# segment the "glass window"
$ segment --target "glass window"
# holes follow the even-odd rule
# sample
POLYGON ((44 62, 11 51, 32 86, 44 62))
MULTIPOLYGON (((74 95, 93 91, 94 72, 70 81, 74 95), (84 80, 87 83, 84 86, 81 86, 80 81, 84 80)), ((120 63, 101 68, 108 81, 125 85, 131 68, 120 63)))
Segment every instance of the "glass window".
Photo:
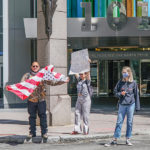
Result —
POLYGON ((37 0, 31 0, 31 17, 36 18, 37 16, 37 0))
POLYGON ((0 0, 0 16, 2 16, 2 0, 0 0))
POLYGON ((0 33, 1 35, 3 31, 2 27, 3 29, 2 18, 3 17, 0 17, 0 33))
MULTIPOLYGON (((146 16, 150 17, 150 1, 146 0, 145 1, 139 0, 67 0, 67 16, 70 17, 84 17, 85 15, 85 9, 80 7, 82 6, 79 4, 82 2, 91 2, 91 13, 92 17, 105 17, 106 19, 107 15, 108 9, 111 9, 114 4, 117 2, 119 5, 121 1, 122 6, 120 7, 120 12, 122 12, 124 6, 125 10, 126 8, 126 13, 127 17, 139 17, 146 16), (111 4, 112 6, 110 6, 111 4)), ((119 8, 116 7, 116 13, 119 9, 119 8)))
POLYGON ((141 87, 140 88, 141 96, 145 96, 150 95, 150 60, 141 60, 141 86, 140 84, 141 87))
POLYGON ((2 34, 3 30, 3 13, 2 4, 2 0, 0 0, 0 101, 3 96, 3 57, 2 54, 3 56, 2 50, 3 52, 3 32, 2 34))
POLYGON ((91 76, 91 84, 93 87, 94 93, 96 93, 97 95, 98 89, 98 83, 97 85, 98 81, 98 77, 97 79, 98 75, 97 77, 98 73, 98 62, 97 61, 92 63, 91 64, 91 72, 90 70, 91 76))
POLYGON ((140 61, 138 60, 131 60, 130 63, 131 68, 133 73, 133 77, 134 79, 137 83, 138 85, 139 83, 140 79, 139 81, 140 78, 139 76, 140 70, 139 69, 140 65, 140 61))
POLYGON ((3 50, 3 34, 0 34, 0 52, 4 51, 3 50))
POLYGON ((0 0, 0 35, 2 32, 2 0, 0 0))
POLYGON ((108 80, 107 82, 108 78, 107 75, 108 77, 108 70, 107 72, 108 68, 108 61, 103 60, 99 62, 99 94, 102 95, 107 95, 108 93, 108 80))

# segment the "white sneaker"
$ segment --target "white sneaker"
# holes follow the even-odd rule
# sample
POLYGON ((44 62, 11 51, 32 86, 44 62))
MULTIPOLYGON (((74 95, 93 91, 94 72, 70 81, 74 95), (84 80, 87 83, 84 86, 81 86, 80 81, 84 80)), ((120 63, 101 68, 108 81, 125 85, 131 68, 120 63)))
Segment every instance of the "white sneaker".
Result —
POLYGON ((127 139, 126 142, 127 145, 129 146, 133 146, 133 145, 130 140, 131 139, 127 139))
POLYGON ((104 145, 106 147, 112 146, 113 145, 117 145, 117 140, 112 140, 112 141, 104 145))

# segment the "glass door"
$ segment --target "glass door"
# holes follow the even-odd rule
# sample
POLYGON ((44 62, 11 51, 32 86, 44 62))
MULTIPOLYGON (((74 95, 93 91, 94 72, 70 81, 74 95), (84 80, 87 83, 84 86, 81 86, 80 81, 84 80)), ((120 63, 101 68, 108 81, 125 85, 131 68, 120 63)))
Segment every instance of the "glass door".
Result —
POLYGON ((112 60, 108 61, 108 92, 109 96, 113 96, 114 95, 113 92, 116 85, 118 81, 122 78, 122 74, 121 71, 122 73, 122 68, 125 66, 129 66, 129 61, 127 60, 112 60))
POLYGON ((98 83, 98 71, 99 73, 98 68, 98 61, 96 60, 97 61, 92 61, 91 65, 90 63, 91 71, 90 70, 91 74, 91 85, 93 86, 94 94, 97 94, 98 92, 98 86, 99 88, 98 83))
POLYGON ((99 76, 98 81, 99 91, 99 95, 103 96, 107 96, 108 94, 108 61, 104 60, 100 60, 102 61, 99 61, 99 74, 98 78, 99 76))
POLYGON ((141 76, 140 79, 141 79, 140 84, 140 92, 141 96, 150 96, 150 60, 141 60, 140 67, 140 72, 141 70, 140 75, 141 76))

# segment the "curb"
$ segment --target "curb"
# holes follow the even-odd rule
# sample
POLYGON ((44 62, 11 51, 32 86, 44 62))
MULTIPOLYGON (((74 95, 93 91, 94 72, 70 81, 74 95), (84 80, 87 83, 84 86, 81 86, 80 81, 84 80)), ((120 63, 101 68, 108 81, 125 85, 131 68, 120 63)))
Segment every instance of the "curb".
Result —
POLYGON ((95 140, 100 139, 104 139, 109 138, 114 136, 111 134, 94 134, 92 135, 71 135, 55 136, 49 136, 48 139, 43 139, 42 137, 38 136, 31 139, 28 139, 27 136, 16 135, 10 136, 3 136, 5 137, 1 136, 0 139, 0 143, 13 143, 20 144, 27 143, 25 144, 34 143, 45 143, 54 144, 69 143, 82 142, 95 140))
MULTIPOLYGON (((91 134, 89 135, 65 135, 61 136, 63 135, 57 136, 49 136, 47 140, 41 138, 43 137, 38 136, 31 139, 28 139, 27 136, 18 135, 8 136, 0 136, 0 143, 11 143, 22 144, 39 143, 57 144, 66 143, 74 143, 81 142, 79 143, 90 141, 101 139, 105 139, 112 138, 113 136, 113 134, 91 134)), ((138 132, 133 134, 134 135, 145 135, 149 134, 150 136, 150 133, 141 133, 138 132)), ((123 136, 126 134, 121 135, 123 136)))
POLYGON ((113 134, 92 134, 90 135, 75 135, 71 136, 73 135, 69 136, 60 136, 60 143, 68 143, 81 142, 90 141, 100 139, 104 139, 108 138, 113 137, 113 134))

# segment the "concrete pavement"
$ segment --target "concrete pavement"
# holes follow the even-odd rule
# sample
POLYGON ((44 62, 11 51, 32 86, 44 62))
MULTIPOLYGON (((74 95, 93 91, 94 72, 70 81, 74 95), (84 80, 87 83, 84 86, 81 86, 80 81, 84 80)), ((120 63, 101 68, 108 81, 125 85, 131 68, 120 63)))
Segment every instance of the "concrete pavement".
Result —
MULTIPOLYGON (((49 138, 45 142, 50 143, 62 143, 73 142, 89 140, 93 140, 103 138, 108 138, 113 136, 113 134, 116 122, 117 116, 117 109, 114 107, 104 107, 100 106, 102 107, 95 109, 92 108, 90 116, 90 131, 89 135, 85 135, 81 134, 77 135, 71 135, 72 130, 73 132, 74 124, 74 109, 72 109, 72 115, 71 113, 72 123, 71 125, 61 126, 49 126, 48 129, 48 134, 49 138)), ((27 140, 26 137, 27 136, 29 131, 28 118, 28 114, 26 109, 7 109, 9 110, 0 109, 0 142, 3 143, 15 142, 16 143, 22 143, 39 142, 37 143, 43 142, 41 137, 40 136, 40 128, 41 127, 37 126, 37 137, 32 139, 33 140, 27 140)), ((150 109, 148 108, 142 108, 142 110, 134 115, 133 135, 138 134, 150 134, 150 109)), ((126 134, 125 133, 126 127, 126 119, 125 121, 122 130, 122 135, 126 134)))

